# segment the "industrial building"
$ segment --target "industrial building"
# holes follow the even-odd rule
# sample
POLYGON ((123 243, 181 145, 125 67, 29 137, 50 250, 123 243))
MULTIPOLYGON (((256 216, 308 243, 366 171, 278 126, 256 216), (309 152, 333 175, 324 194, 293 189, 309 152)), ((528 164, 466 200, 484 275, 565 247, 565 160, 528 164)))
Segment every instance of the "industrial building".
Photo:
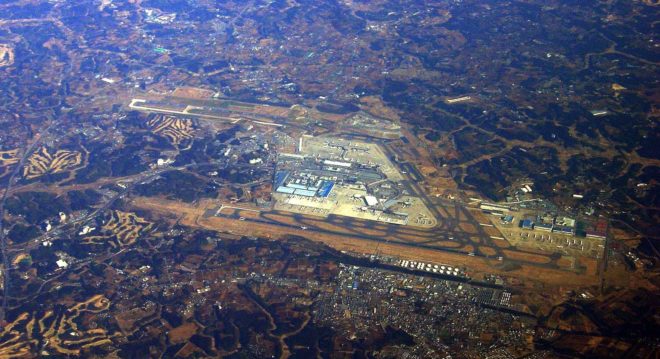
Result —
POLYGON ((500 218, 502 224, 512 224, 514 220, 514 216, 510 215, 505 215, 500 218))
POLYGON ((488 211, 491 213, 505 213, 510 211, 510 207, 506 205, 487 203, 482 203, 479 208, 483 210, 484 211, 488 211))
POLYGON ((534 218, 529 218, 521 220, 520 227, 524 229, 555 233, 560 234, 574 236, 576 233, 576 220, 568 217, 557 217, 556 215, 547 213, 544 215, 538 215, 534 218))
POLYGON ((534 229, 535 223, 532 219, 523 219, 521 222, 521 226, 523 229, 527 229, 530 230, 534 229))
POLYGON ((549 232, 553 231, 553 224, 549 223, 539 223, 535 225, 535 229, 537 230, 549 232))
POLYGON ((293 173, 290 171, 278 171, 275 175, 274 187, 276 192, 288 194, 292 194, 310 197, 315 197, 327 198, 330 194, 336 183, 332 180, 322 179, 321 177, 313 174, 304 172, 300 173, 293 173))

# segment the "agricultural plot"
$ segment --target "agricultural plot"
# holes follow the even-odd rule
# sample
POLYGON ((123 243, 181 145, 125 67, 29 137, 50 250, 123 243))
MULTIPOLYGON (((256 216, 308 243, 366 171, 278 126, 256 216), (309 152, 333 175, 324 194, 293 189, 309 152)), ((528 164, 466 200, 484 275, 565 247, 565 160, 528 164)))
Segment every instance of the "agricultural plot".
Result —
POLYGON ((13 149, 15 150, 0 151, 0 177, 7 175, 10 171, 11 166, 19 162, 18 153, 18 149, 13 149))
POLYGON ((113 247, 123 247, 131 245, 141 236, 149 232, 154 225, 133 213, 115 210, 111 212, 109 220, 102 226, 99 235, 88 236, 83 238, 84 241, 91 244, 104 244, 108 243, 113 247))
POLYGON ((156 116, 147 122, 148 127, 155 133, 165 137, 173 144, 177 146, 186 140, 192 139, 194 127, 192 119, 182 119, 170 116, 156 116))
POLYGON ((23 176, 27 179, 33 179, 48 174, 53 174, 62 173, 80 167, 83 162, 83 154, 77 151, 61 150, 51 153, 48 148, 42 147, 30 156, 27 163, 23 169, 23 176))
POLYGON ((102 295, 95 295, 85 301, 64 309, 50 310, 42 313, 34 312, 26 312, 19 315, 14 321, 7 324, 0 332, 0 357, 7 358, 30 357, 38 350, 42 350, 41 353, 57 354, 65 356, 75 356, 80 355, 82 349, 98 346, 110 343, 112 338, 121 334, 117 333, 108 333, 106 329, 89 325, 91 323, 90 319, 108 310, 110 306, 110 301, 102 295))

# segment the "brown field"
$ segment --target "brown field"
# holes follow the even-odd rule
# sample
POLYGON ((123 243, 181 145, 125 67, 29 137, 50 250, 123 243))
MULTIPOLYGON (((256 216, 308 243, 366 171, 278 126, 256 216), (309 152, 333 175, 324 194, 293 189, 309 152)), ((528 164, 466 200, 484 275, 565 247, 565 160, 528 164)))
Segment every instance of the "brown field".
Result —
POLYGON ((504 237, 500 231, 495 227, 490 227, 486 226, 482 228, 486 234, 492 237, 499 237, 504 238, 504 237))
POLYGON ((109 343, 111 339, 119 334, 108 334, 106 330, 101 328, 87 329, 86 330, 79 328, 79 316, 84 315, 88 316, 106 311, 110 306, 110 301, 102 295, 96 295, 83 302, 78 303, 64 311, 61 320, 53 320, 55 315, 53 311, 48 311, 38 318, 36 313, 22 313, 13 322, 9 323, 0 331, 0 335, 4 340, 0 345, 0 358, 9 358, 30 357, 33 352, 33 346, 46 342, 44 350, 66 356, 79 356, 82 349, 102 345, 109 343), (71 332, 76 333, 75 339, 63 339, 62 335, 71 332))
POLYGON ((138 307, 125 311, 121 311, 117 314, 114 317, 120 329, 124 335, 128 336, 134 334, 138 327, 134 325, 137 322, 155 314, 158 309, 158 307, 154 305, 149 308, 138 307))
POLYGON ((399 120, 400 118, 398 114, 393 110, 389 107, 385 105, 380 97, 376 96, 366 96, 359 99, 362 106, 367 112, 377 116, 393 120, 399 120))
POLYGON ((529 262, 541 264, 546 264, 550 262, 547 257, 530 253, 525 253, 517 251, 513 251, 505 249, 501 250, 506 254, 507 258, 529 262))
POLYGON ((17 155, 19 150, 13 149, 15 150, 0 151, 0 177, 2 177, 9 173, 10 166, 11 166, 19 162, 20 160, 17 155))
POLYGON ((196 99, 209 99, 214 95, 214 91, 206 89, 190 87, 180 87, 173 90, 172 96, 177 97, 189 98, 196 99))
POLYGON ((587 333, 594 333, 598 331, 598 326, 594 323, 583 313, 579 311, 571 311, 567 312, 564 307, 559 307, 555 310, 554 310, 548 318, 547 326, 551 328, 555 328, 563 330, 569 330, 587 333))
POLYGON ((474 219, 480 223, 488 224, 492 224, 492 219, 495 218, 495 219, 498 217, 488 215, 484 213, 480 210, 479 209, 469 208, 470 213, 474 218, 474 219))
MULTIPOLYGON (((474 225, 469 223, 463 222, 459 224, 459 227, 462 231, 470 233, 475 233, 476 231, 476 229, 474 225)), ((462 218, 462 220, 465 220, 465 218, 462 218)), ((462 217, 464 216, 459 216, 462 217)))
POLYGON ((488 256, 494 256, 497 252, 492 247, 480 246, 479 249, 480 252, 488 256))
POLYGON ((16 266, 23 260, 30 257, 29 254, 25 253, 19 253, 12 261, 12 265, 15 266, 16 266))
POLYGON ((587 275, 596 276, 598 273, 599 261, 593 258, 586 257, 583 257, 579 258, 579 264, 585 267, 586 268, 585 273, 587 275))
POLYGON ((49 173, 53 174, 65 172, 81 166, 83 161, 83 157, 82 152, 65 150, 59 150, 52 154, 49 151, 47 147, 42 147, 31 155, 26 165, 23 169, 23 174, 26 179, 33 179, 49 173))
POLYGON ((557 263, 560 267, 565 268, 572 266, 574 261, 574 258, 565 256, 562 256, 557 262, 557 263))
MULTIPOLYGON (((407 246, 391 242, 387 243, 378 243, 353 237, 349 234, 343 235, 334 235, 295 228, 289 228, 254 222, 237 220, 221 217, 203 218, 205 208, 195 207, 177 202, 153 198, 140 197, 133 200, 131 204, 136 207, 150 210, 156 215, 171 218, 174 213, 180 224, 188 226, 213 230, 220 232, 255 236, 270 239, 282 239, 292 235, 298 235, 324 244, 339 250, 363 254, 380 254, 409 260, 424 261, 430 263, 454 265, 458 267, 467 267, 467 272, 480 279, 482 274, 497 274, 502 276, 540 280, 546 283, 556 285, 594 285, 598 280, 594 275, 583 275, 570 271, 547 268, 532 264, 521 264, 520 268, 514 271, 508 271, 502 268, 502 262, 488 259, 460 254, 407 246)), ((523 254, 524 259, 540 261, 533 255, 527 256, 523 254)))
POLYGON ((133 213, 129 213, 120 211, 112 211, 110 220, 102 226, 102 235, 87 236, 82 239, 87 243, 103 244, 108 242, 114 247, 123 247, 133 244, 142 235, 151 230, 153 224, 147 221, 133 213))
POLYGON ((508 241, 499 239, 495 239, 491 238, 491 243, 492 243, 498 247, 501 248, 507 248, 511 247, 511 245, 508 241))
POLYGON ((168 336, 170 342, 174 344, 181 343, 186 341, 193 335, 197 332, 198 328, 196 324, 188 322, 190 323, 185 323, 169 331, 168 336))
POLYGON ((175 355, 174 357, 179 358, 184 358, 203 357, 205 356, 205 352, 204 352, 197 346, 190 342, 187 342, 175 355))
POLYGON ((171 116, 157 116, 147 122, 147 124, 153 132, 167 138, 173 145, 179 145, 182 141, 193 138, 193 122, 189 119, 181 119, 171 116))

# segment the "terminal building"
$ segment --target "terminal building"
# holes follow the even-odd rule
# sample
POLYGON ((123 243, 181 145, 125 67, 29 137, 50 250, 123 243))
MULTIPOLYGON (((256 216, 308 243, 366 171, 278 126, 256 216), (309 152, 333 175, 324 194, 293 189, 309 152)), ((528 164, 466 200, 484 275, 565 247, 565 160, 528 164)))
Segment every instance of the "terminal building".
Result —
POLYGON ((371 166, 365 164, 306 156, 283 154, 278 162, 279 169, 275 174, 273 186, 275 192, 279 193, 312 197, 327 198, 331 193, 337 184, 366 186, 386 179, 385 175, 380 172, 377 166, 371 166))
POLYGON ((403 177, 381 149, 376 145, 337 138, 324 138, 302 137, 299 143, 298 153, 279 153, 272 185, 274 207, 282 210, 319 216, 334 214, 395 224, 406 225, 411 221, 412 225, 429 227, 437 223, 426 207, 402 181, 403 177))
POLYGON ((316 197, 327 198, 334 188, 335 182, 331 180, 322 179, 317 176, 309 174, 293 174, 289 171, 278 171, 275 176, 274 187, 276 192, 288 194, 292 194, 309 197, 316 197))

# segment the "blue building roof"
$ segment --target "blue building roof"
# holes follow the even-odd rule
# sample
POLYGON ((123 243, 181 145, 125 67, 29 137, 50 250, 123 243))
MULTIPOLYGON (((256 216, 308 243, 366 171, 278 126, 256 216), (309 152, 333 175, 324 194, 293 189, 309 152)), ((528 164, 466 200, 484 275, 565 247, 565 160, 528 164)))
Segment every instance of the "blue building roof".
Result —
POLYGON ((525 219, 521 222, 522 228, 530 229, 534 227, 534 222, 530 219, 525 219))
POLYGON ((292 183, 289 183, 287 186, 287 187, 297 189, 301 189, 305 190, 309 189, 309 187, 305 185, 292 183))
POLYGON ((289 173, 288 171, 280 171, 276 172, 274 180, 274 188, 277 188, 281 186, 286 179, 288 177, 289 173))
POLYGON ((278 192, 292 194, 294 193, 295 189, 283 186, 278 186, 276 192, 278 192))
POLYGON ((573 234, 573 232, 574 232, 572 227, 564 226, 558 226, 560 227, 555 227, 554 230, 555 232, 559 232, 567 234, 573 234))
POLYGON ((310 197, 311 197, 315 196, 316 192, 317 191, 313 191, 304 189, 296 189, 294 194, 299 195, 310 197))
POLYGON ((324 197, 328 197, 334 187, 335 184, 334 181, 324 181, 319 191, 319 196, 324 197))

